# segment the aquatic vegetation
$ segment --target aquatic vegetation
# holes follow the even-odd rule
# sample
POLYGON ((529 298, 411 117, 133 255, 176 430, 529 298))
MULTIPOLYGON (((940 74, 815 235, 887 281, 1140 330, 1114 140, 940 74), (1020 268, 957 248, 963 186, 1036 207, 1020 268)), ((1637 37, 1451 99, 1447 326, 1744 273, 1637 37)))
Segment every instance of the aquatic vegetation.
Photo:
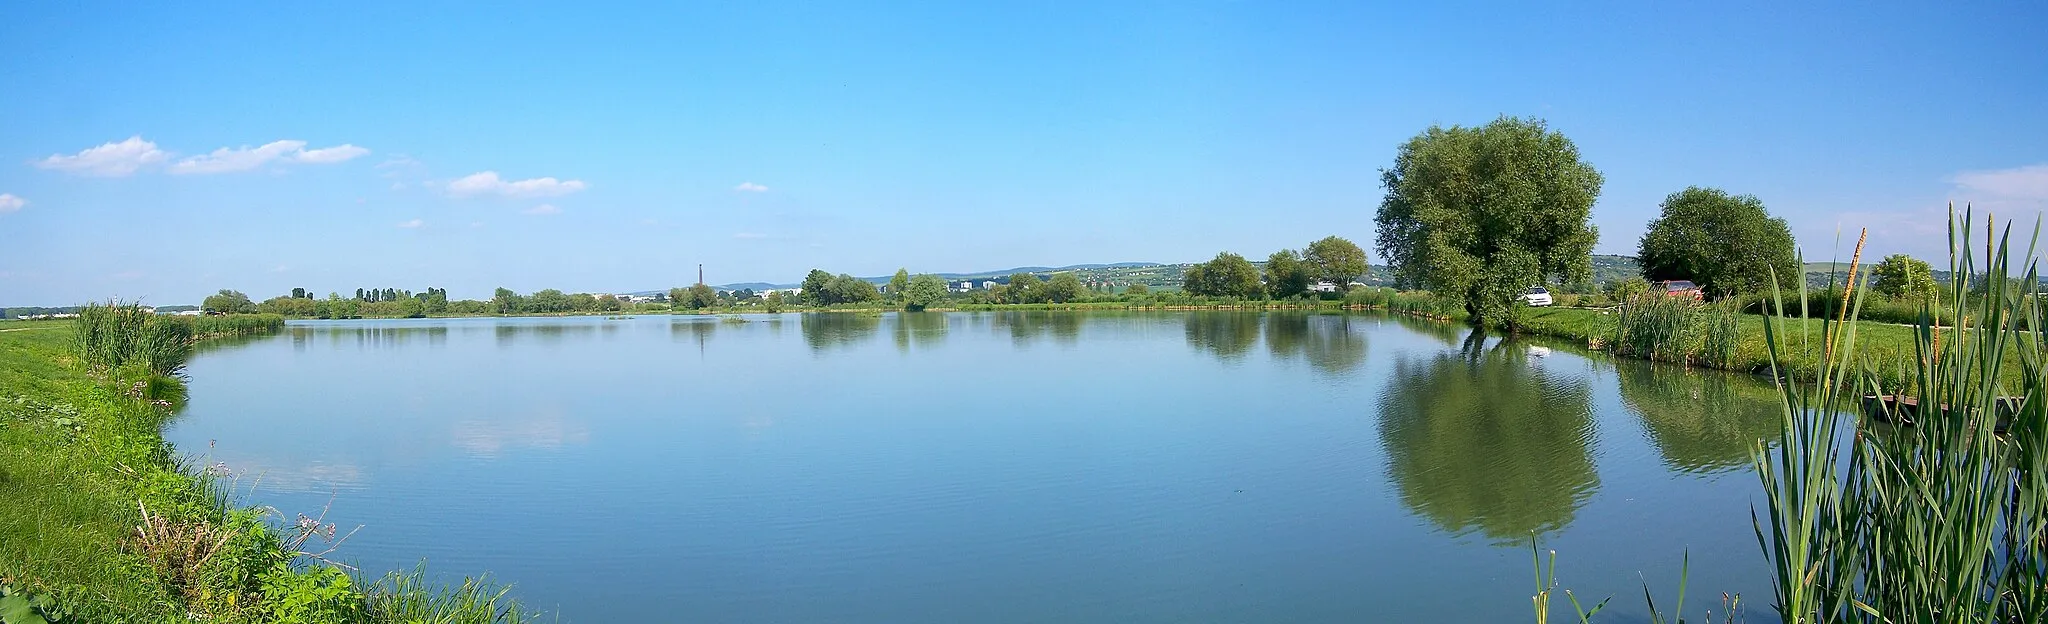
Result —
MULTIPOLYGON (((1969 279, 1957 278, 1941 301, 1950 302, 1952 318, 1975 319, 1977 328, 1934 327, 1932 309, 1920 314, 1911 371, 1922 404, 1946 406, 1920 414, 1913 426, 1871 430, 1842 415, 1878 384, 1872 370, 1854 358, 1858 327, 1854 322, 1864 291, 1853 264, 1843 294, 1848 307, 1824 322, 1817 338, 1824 354, 1813 374, 1789 377, 1779 386, 1786 408, 1775 448, 1759 445, 1755 463, 1768 503, 1755 514, 1756 531, 1771 563, 1777 609, 1788 623, 1923 621, 1999 623, 2048 620, 2048 369, 2040 336, 2020 329, 2043 319, 2039 301, 2011 286, 2016 259, 2024 259, 2026 281, 2037 278, 2032 247, 2015 259, 2009 229, 1995 244, 1986 240, 1984 266, 1988 282, 1973 311, 1965 302, 1969 279), (1992 405, 2013 395, 2019 402, 2009 435, 1997 435, 1992 405), (2020 374, 2010 378, 2002 368, 2015 351, 2020 374)), ((1957 276, 1974 273, 1968 214, 1959 223, 1951 216, 1951 266, 1957 276)), ((1781 316, 1764 325, 1774 355, 1792 340, 1781 316)))

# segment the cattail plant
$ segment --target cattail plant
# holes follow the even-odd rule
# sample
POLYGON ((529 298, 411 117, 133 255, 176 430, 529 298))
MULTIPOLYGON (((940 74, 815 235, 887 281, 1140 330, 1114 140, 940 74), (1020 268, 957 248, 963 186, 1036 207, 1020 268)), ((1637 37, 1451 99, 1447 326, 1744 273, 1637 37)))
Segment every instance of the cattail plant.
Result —
MULTIPOLYGON (((1871 622, 2048 622, 2048 450, 2048 391, 2039 336, 2019 328, 2038 325, 2042 312, 2034 298, 2018 291, 2007 277, 2019 271, 2028 285, 2037 281, 2032 244, 2024 253, 2025 267, 2015 266, 2009 235, 1985 242, 1984 292, 1969 311, 1969 277, 1980 268, 1971 254, 1971 223, 1967 208, 1959 222, 1951 209, 1951 281, 1945 302, 1957 324, 1938 328, 1932 303, 1923 304, 1910 373, 1919 400, 1914 414, 1879 414, 1904 425, 1863 425, 1845 413, 1878 388, 1873 364, 1855 361, 1856 320, 1863 289, 1852 281, 1844 290, 1844 309, 1821 322, 1824 357, 1810 378, 1778 378, 1786 413, 1776 445, 1758 445, 1754 462, 1766 495, 1764 507, 1753 512, 1756 534, 1772 565, 1775 603, 1784 621, 1796 623, 1871 622), (2007 352, 2017 352, 2021 375, 2004 370, 2007 352)), ((1783 312, 1764 324, 1774 364, 1786 342, 1783 312)))

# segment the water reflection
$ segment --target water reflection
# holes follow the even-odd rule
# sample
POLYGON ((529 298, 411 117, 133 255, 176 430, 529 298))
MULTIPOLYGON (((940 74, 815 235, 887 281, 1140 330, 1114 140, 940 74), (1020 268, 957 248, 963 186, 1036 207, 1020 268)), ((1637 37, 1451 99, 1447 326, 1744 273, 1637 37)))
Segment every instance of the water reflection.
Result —
POLYGON ((1187 343, 1198 350, 1208 352, 1223 360, 1232 361, 1241 357, 1256 343, 1260 330, 1257 312, 1214 312, 1186 314, 1184 331, 1187 343))
POLYGON ((995 314, 992 319, 994 327, 1008 329, 1013 345, 1020 347, 1027 346, 1045 336, 1051 336, 1055 342, 1064 346, 1077 345, 1083 314, 1071 312, 1039 311, 1008 311, 995 314))
POLYGON ((800 315, 800 324, 805 341, 814 352, 822 352, 835 347, 858 345, 872 338, 879 328, 881 319, 879 315, 860 313, 809 313, 800 315))
POLYGON ((1705 374, 1676 367, 1659 367, 1635 361, 1616 361, 1621 397, 1628 408, 1640 417, 1650 441, 1657 447, 1667 465, 1677 470, 1701 473, 1720 472, 1750 466, 1754 444, 1778 430, 1782 411, 1776 391, 1772 386, 1717 374, 1705 374))
POLYGON ((1388 456, 1390 477, 1408 508, 1455 534, 1477 530, 1497 542, 1513 542, 1565 527, 1600 483, 1587 445, 1595 433, 1591 420, 1590 389, 1587 380, 1555 373, 1529 361, 1525 346, 1511 341, 1488 341, 1483 333, 1472 332, 1457 351, 1396 359, 1388 385, 1379 402, 1381 442, 1388 456))
POLYGON ((515 323, 496 325, 493 330, 496 338, 497 345, 501 348, 509 347, 524 339, 531 338, 540 344, 555 345, 563 343, 566 338, 574 337, 581 338, 595 334, 599 331, 598 326, 586 323, 574 324, 536 324, 515 323))
POLYGON ((1265 316, 1264 329, 1266 343, 1271 354, 1277 358, 1302 358, 1318 371, 1332 375, 1341 375, 1352 371, 1362 365, 1367 353, 1367 343, 1363 335, 1354 332, 1353 324, 1365 322, 1351 315, 1318 315, 1298 313, 1270 313, 1265 316))
POLYGON ((894 342, 899 351, 908 352, 914 343, 920 349, 931 348, 943 342, 948 331, 948 316, 942 313, 918 312, 898 312, 893 315, 892 330, 894 342))

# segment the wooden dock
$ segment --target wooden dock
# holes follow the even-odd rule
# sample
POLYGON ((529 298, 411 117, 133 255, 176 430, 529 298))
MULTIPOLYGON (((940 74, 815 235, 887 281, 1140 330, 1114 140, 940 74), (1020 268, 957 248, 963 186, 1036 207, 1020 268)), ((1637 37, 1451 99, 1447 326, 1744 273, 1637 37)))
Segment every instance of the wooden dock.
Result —
MULTIPOLYGON (((1863 396, 1862 405, 1864 414, 1882 422, 1911 427, 1921 414, 1922 407, 1918 397, 1894 395, 1868 395, 1863 396)), ((2006 396, 1997 398, 1994 402, 1997 420, 1993 429, 1998 433, 2006 433, 2023 402, 2023 397, 2006 396)), ((1950 416, 1950 407, 1944 403, 1940 408, 1942 416, 1950 416)))

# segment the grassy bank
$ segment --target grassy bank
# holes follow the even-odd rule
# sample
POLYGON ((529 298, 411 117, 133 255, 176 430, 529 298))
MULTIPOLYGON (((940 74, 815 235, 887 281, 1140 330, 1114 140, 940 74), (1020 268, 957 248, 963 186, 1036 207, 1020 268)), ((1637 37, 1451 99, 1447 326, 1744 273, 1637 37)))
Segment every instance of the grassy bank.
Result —
POLYGON ((0 610, 9 622, 509 622, 535 619, 486 581, 445 588, 425 582, 421 571, 368 578, 306 554, 325 551, 337 528, 308 519, 293 522, 239 502, 232 484, 218 469, 182 459, 160 434, 182 396, 181 367, 197 336, 234 336, 272 330, 282 319, 243 318, 212 324, 112 309, 76 321, 0 323, 0 587, 0 610))
MULTIPOLYGON (((1856 335, 1854 365, 1869 368, 1883 388, 1896 389, 1913 383, 1912 362, 1915 352, 1915 327, 1866 320, 1849 322, 1856 335)), ((1769 374, 1772 355, 1764 334, 1765 316, 1743 314, 1735 317, 1733 353, 1725 358, 1699 357, 1707 337, 1681 334, 1674 339, 1674 354, 1653 358, 1646 354, 1616 353, 1618 355, 1760 374, 1769 374)), ((1614 309, 1539 308, 1525 311, 1521 332, 1563 338, 1595 348, 1611 350, 1621 316, 1614 309)), ((1787 318, 1778 320, 1785 332, 1778 356, 1781 370, 1794 376, 1809 377, 1819 369, 1823 340, 1823 319, 1787 318)), ((2008 351, 2005 356, 2009 371, 2019 371, 2015 354, 2008 351)))

